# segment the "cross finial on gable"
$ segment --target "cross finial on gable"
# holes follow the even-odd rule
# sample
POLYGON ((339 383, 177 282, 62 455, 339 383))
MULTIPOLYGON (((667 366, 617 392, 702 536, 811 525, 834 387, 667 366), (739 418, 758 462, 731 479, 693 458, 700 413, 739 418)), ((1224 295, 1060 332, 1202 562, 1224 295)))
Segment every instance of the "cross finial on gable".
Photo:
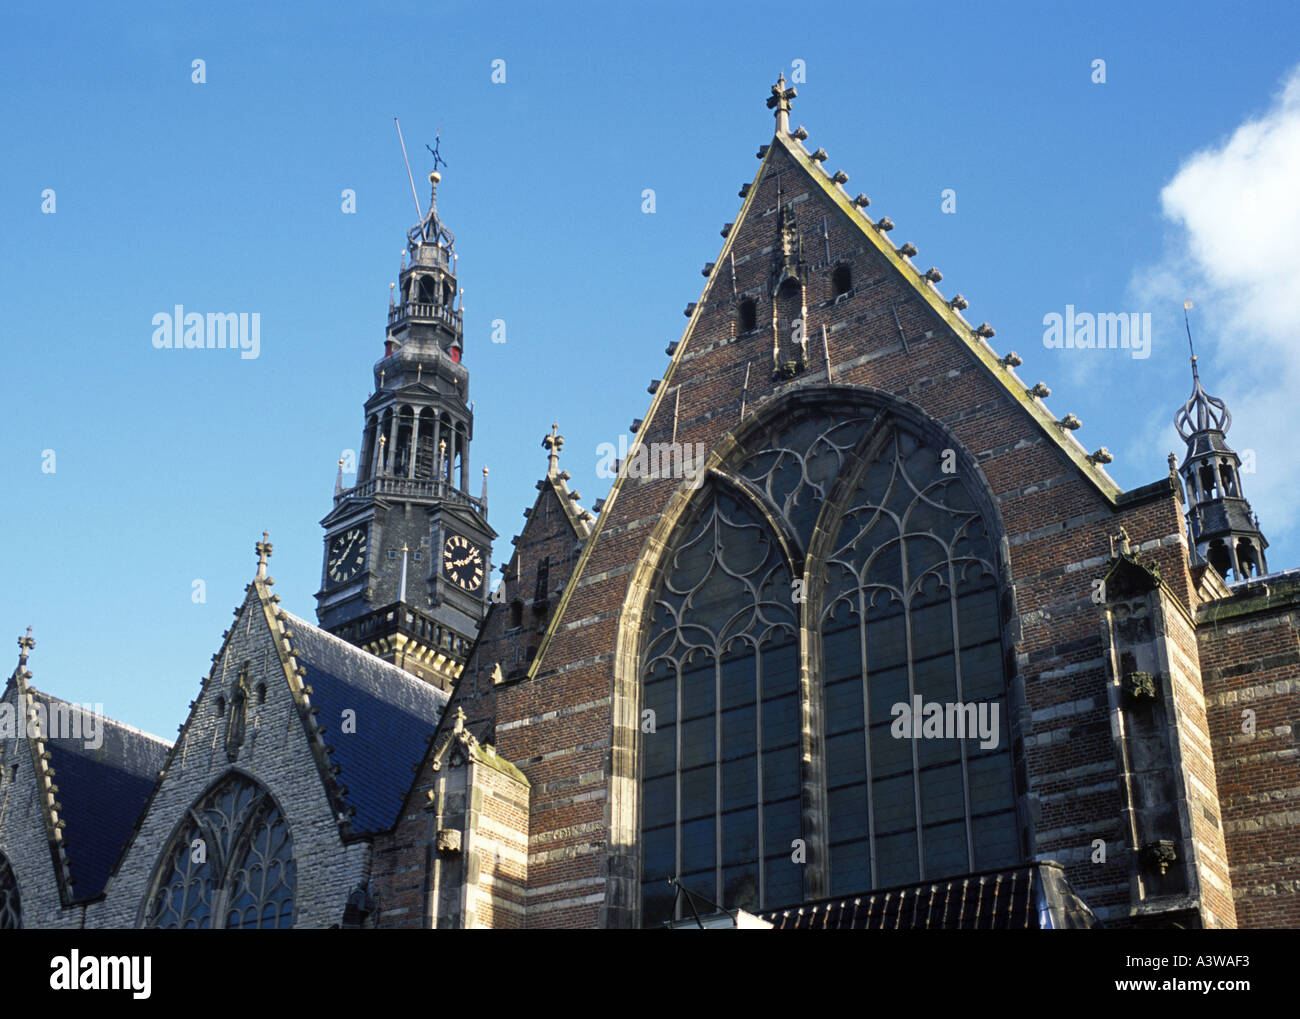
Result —
POLYGON ((548 450, 548 477, 558 475, 558 457, 564 443, 564 437, 558 433, 558 422, 553 422, 552 431, 542 439, 542 446, 548 450))
POLYGON ((263 580, 266 576, 267 561, 271 555, 273 547, 269 540, 269 532, 263 531, 263 540, 255 544, 255 550, 259 556, 258 565, 256 577, 263 580))
POLYGON ((31 636, 32 628, 28 625, 25 635, 20 637, 17 642, 20 648, 18 664, 19 668, 24 668, 28 659, 29 652, 34 648, 35 642, 31 636))
POLYGON ((778 134, 788 133, 789 127, 788 115, 791 109, 791 100, 797 96, 797 91, 794 87, 786 88, 783 72, 779 76, 778 81, 771 89, 771 94, 767 101, 768 109, 774 109, 778 134))

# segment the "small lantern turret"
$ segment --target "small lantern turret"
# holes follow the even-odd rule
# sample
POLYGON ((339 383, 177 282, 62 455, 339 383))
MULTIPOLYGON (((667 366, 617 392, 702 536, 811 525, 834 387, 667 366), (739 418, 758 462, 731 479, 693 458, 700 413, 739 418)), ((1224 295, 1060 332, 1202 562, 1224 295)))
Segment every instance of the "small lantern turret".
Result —
MULTIPOLYGON (((1212 565, 1225 579, 1240 580, 1267 573, 1265 550, 1268 545, 1242 488, 1240 456, 1226 443, 1226 436, 1232 418, 1224 402, 1206 392, 1200 380, 1194 347, 1191 352, 1193 393, 1175 417, 1175 425, 1188 450, 1178 472, 1186 489, 1189 538, 1198 557, 1212 565)), ((1188 324, 1189 349, 1192 341, 1188 324)))

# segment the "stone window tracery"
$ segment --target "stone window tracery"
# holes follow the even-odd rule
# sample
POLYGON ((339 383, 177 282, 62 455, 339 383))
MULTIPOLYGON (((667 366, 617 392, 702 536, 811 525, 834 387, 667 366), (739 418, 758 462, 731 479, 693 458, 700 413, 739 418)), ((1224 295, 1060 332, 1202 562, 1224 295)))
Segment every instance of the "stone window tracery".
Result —
POLYGON ((145 926, 163 928, 287 928, 292 926, 296 870, 288 824, 268 791, 242 775, 231 772, 191 807, 160 861, 145 919, 145 926))
POLYGON ((674 891, 667 879, 724 908, 762 909, 1001 866, 1021 858, 999 608, 998 553, 980 504, 950 451, 889 410, 829 405, 788 413, 742 440, 732 463, 712 472, 670 538, 647 615, 641 665, 641 863, 643 922, 652 926, 672 917, 674 891), (895 704, 963 704, 974 731, 939 739, 894 736, 895 704), (995 740, 981 739, 974 719, 997 720, 995 740))
POLYGON ((16 877, 6 857, 0 853, 0 930, 14 930, 22 928, 22 919, 21 902, 16 877))

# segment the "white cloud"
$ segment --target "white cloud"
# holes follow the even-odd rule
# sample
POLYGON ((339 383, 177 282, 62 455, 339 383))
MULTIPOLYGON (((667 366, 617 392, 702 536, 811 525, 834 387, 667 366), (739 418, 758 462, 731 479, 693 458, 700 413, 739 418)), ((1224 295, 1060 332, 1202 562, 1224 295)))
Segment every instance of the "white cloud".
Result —
MULTIPOLYGON (((1161 193, 1162 212, 1171 226, 1165 260, 1135 274, 1131 287, 1146 307, 1181 308, 1183 298, 1194 299, 1193 328, 1205 388, 1226 401, 1234 419, 1228 443, 1239 451, 1254 449, 1258 473, 1243 477, 1245 492, 1272 542, 1291 531, 1294 508, 1300 501, 1300 449, 1294 438, 1300 399, 1300 69, 1296 67, 1263 115, 1240 124, 1225 141, 1190 155, 1161 193)), ((1171 443, 1167 414, 1161 422, 1150 420, 1146 449, 1171 443)), ((1272 561, 1269 569, 1287 568, 1297 563, 1272 561)), ((1183 323, 1170 317, 1166 325, 1181 330, 1183 323)))

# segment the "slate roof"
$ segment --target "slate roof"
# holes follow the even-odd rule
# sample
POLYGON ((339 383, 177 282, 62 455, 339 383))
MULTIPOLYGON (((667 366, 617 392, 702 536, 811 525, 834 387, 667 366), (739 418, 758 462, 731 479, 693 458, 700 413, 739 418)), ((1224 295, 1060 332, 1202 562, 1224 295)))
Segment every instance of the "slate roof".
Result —
POLYGON ((418 766, 427 752, 429 741, 448 702, 449 694, 285 611, 286 622, 293 632, 291 644, 298 664, 305 670, 303 682, 311 688, 310 701, 320 709, 317 722, 326 727, 325 742, 332 747, 332 762, 341 767, 336 781, 347 790, 343 801, 356 810, 351 823, 356 833, 372 833, 390 830, 396 822, 418 766), (343 711, 355 711, 356 731, 349 734, 342 729, 343 711))
POLYGON ((64 847, 74 884, 72 891, 76 901, 100 895, 152 791, 172 745, 167 741, 101 715, 92 723, 99 727, 94 741, 68 734, 67 727, 57 733, 52 720, 57 713, 75 726, 70 732, 88 733, 85 708, 31 688, 31 696, 44 707, 48 719, 43 740, 58 789, 57 800, 62 806, 59 816, 64 822, 64 847), (87 742, 98 742, 102 741, 98 747, 87 746, 87 742))

